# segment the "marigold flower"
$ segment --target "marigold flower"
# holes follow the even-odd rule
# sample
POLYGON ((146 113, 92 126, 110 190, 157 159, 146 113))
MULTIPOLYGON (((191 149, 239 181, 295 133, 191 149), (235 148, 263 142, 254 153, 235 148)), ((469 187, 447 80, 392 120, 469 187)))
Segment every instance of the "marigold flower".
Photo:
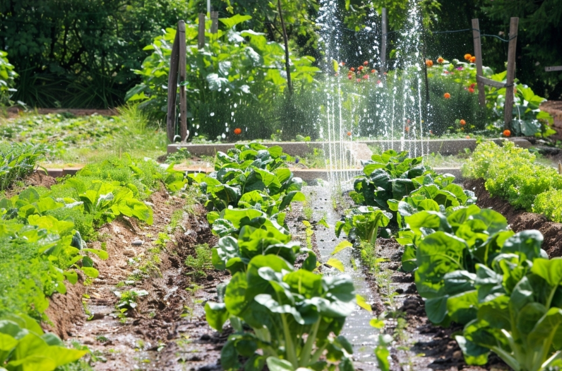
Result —
POLYGON ((470 94, 474 93, 475 89, 474 91, 474 87, 473 89, 472 87, 468 89, 469 93, 472 93, 470 94))
POLYGON ((468 87, 470 88, 474 88, 476 84, 474 83, 473 83, 468 87))
POLYGON ((345 62, 341 62, 340 64, 341 66, 345 66, 345 62))
POLYGON ((468 135, 467 134, 466 139, 470 139, 470 136, 468 135))
POLYGON ((409 132, 410 129, 409 126, 406 126, 405 129, 406 132, 409 132))
POLYGON ((372 69, 371 72, 373 74, 375 74, 377 71, 374 69, 372 69))
POLYGON ((450 99, 451 97, 450 93, 444 93, 444 98, 446 99, 450 99))
POLYGON ((464 59, 468 61, 472 58, 472 55, 468 53, 464 55, 464 59))
POLYGON ((433 65, 433 61, 428 59, 425 63, 427 67, 432 67, 433 65))
POLYGON ((511 131, 507 129, 503 131, 503 135, 506 137, 510 137, 511 135, 511 131))
POLYGON ((369 75, 364 75, 363 78, 364 79, 368 80, 369 79, 369 75))
POLYGON ((466 121, 463 119, 460 120, 460 125, 466 125, 466 121))
POLYGON ((369 65, 368 64, 368 61, 364 61, 363 64, 365 66, 369 65))
POLYGON ((440 56, 437 60, 438 63, 442 64, 444 61, 445 60, 441 57, 440 56))
POLYGON ((362 71, 363 70, 363 66, 359 66, 358 69, 358 71, 362 71))
POLYGON ((239 135, 243 132, 242 131, 241 128, 235 128, 234 130, 234 134, 239 135))
POLYGON ((351 66, 350 71, 355 71, 355 69, 356 68, 352 67, 351 66))
POLYGON ((470 58, 470 62, 473 63, 477 62, 476 61, 476 56, 475 58, 474 56, 470 58))
POLYGON ((347 133, 348 136, 351 136, 352 134, 351 130, 350 132, 349 130, 347 133))

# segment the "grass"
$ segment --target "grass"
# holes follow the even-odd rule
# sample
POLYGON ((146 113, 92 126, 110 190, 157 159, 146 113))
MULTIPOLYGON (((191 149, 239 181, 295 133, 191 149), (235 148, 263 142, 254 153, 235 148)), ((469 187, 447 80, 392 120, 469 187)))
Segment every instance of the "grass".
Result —
POLYGON ((34 144, 47 144, 53 149, 41 165, 51 168, 71 167, 80 164, 86 164, 100 162, 110 157, 121 157, 126 153, 134 153, 135 157, 142 158, 147 157, 155 159, 165 153, 167 142, 165 129, 162 129, 160 122, 150 122, 146 115, 134 105, 128 105, 118 109, 119 115, 114 117, 106 117, 95 115, 84 117, 78 117, 68 114, 61 114, 39 115, 28 112, 13 120, 0 119, 0 144, 8 142, 22 142, 34 144))

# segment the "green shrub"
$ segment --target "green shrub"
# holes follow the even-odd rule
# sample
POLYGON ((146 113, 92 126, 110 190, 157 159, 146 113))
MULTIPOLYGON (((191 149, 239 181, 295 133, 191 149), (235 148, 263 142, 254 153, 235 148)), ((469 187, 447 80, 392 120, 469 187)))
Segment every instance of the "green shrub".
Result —
POLYGON ((48 147, 44 145, 9 143, 11 144, 0 145, 0 191, 8 189, 16 180, 20 180, 29 175, 35 170, 39 161, 45 157, 48 152, 48 147))
POLYGON ((553 189, 542 193, 537 196, 535 200, 532 208, 533 212, 545 215, 549 220, 556 222, 562 222, 562 190, 557 189, 553 189))
POLYGON ((14 66, 10 64, 7 58, 7 52, 0 50, 0 107, 10 105, 10 99, 13 94, 16 90, 14 88, 14 80, 18 75, 14 70, 14 66))
MULTIPOLYGON (((187 61, 187 76, 186 89, 190 130, 190 135, 205 135, 210 139, 234 139, 234 128, 241 128, 245 138, 251 138, 268 136, 277 128, 283 127, 283 122, 276 122, 278 117, 284 118, 277 113, 291 110, 276 110, 276 107, 283 104, 283 93, 287 85, 283 70, 284 51, 282 46, 275 42, 269 42, 265 36, 251 30, 239 30, 244 22, 250 20, 250 16, 236 15, 230 18, 220 19, 223 27, 217 34, 206 33, 206 45, 202 50, 197 47, 197 24, 186 23, 187 61)), ((141 101, 141 106, 154 116, 163 118, 166 111, 168 75, 172 45, 177 32, 173 29, 167 29, 165 34, 156 38, 153 43, 145 48, 153 53, 143 62, 142 69, 134 71, 141 77, 142 82, 129 91, 126 97, 128 101, 141 101)), ((297 58, 293 56, 291 77, 296 91, 312 83, 318 68, 311 66, 314 61, 312 57, 297 58)))

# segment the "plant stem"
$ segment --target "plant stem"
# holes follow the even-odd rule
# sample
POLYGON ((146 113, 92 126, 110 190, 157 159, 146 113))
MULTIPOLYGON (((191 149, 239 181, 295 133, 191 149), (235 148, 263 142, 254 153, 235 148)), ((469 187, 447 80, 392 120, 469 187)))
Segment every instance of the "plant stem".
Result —
POLYGON ((312 349, 312 347, 315 342, 317 334, 321 320, 321 318, 319 318, 317 322, 313 325, 313 328, 312 333, 309 333, 307 340, 302 351, 301 357, 300 366, 304 367, 308 364, 310 357, 312 349))

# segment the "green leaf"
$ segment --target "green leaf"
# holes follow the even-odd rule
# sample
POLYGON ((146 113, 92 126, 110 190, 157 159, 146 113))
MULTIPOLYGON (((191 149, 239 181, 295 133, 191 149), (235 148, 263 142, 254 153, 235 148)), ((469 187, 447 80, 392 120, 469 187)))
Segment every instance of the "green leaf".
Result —
POLYGON ((356 298, 357 305, 366 310, 369 312, 372 312, 372 307, 366 302, 365 298, 358 294, 357 293, 356 298))
POLYGON ((345 270, 343 263, 339 260, 335 258, 330 258, 326 263, 326 264, 335 268, 342 272, 346 271, 345 270))
POLYGON ((229 316, 229 312, 228 312, 224 303, 207 302, 205 305, 206 320, 212 328, 220 332, 221 332, 225 322, 228 320, 229 316))
POLYGON ((253 18, 252 17, 248 15, 243 15, 237 14, 229 18, 219 18, 219 21, 224 24, 226 28, 230 29, 237 25, 238 24, 249 20, 253 18))
POLYGON ((353 246, 349 241, 345 240, 343 240, 337 245, 331 255, 334 255, 339 252, 347 248, 353 247, 353 246))
POLYGON ((270 356, 266 360, 268 368, 271 371, 295 371, 295 369, 289 361, 280 359, 279 358, 270 356))

